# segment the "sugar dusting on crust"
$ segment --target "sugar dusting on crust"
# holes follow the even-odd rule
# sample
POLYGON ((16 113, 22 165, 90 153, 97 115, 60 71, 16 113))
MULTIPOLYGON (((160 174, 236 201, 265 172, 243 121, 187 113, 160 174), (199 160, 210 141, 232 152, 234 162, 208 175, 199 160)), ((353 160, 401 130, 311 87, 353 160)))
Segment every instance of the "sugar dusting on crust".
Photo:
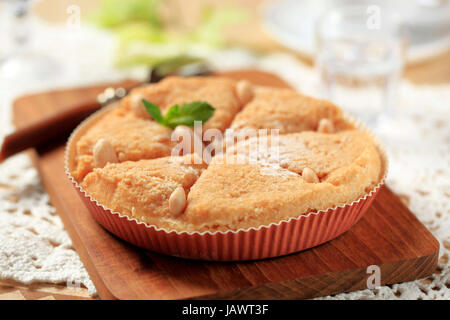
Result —
POLYGON ((189 173, 197 175, 199 175, 199 171, 198 169, 191 166, 189 166, 181 165, 180 167, 185 173, 189 173))
POLYGON ((228 150, 227 154, 235 154, 239 160, 240 158, 242 163, 248 163, 260 166, 260 173, 263 175, 276 176, 281 178, 285 178, 291 176, 297 176, 298 174, 284 168, 282 166, 291 162, 287 146, 281 143, 272 147, 270 139, 268 139, 267 143, 261 143, 261 138, 257 137, 253 137, 246 140, 239 142, 228 150))
POLYGON ((265 164, 259 163, 261 167, 259 172, 263 175, 277 176, 283 178, 285 178, 291 176, 295 176, 299 175, 295 173, 283 168, 278 165, 269 164, 265 164))

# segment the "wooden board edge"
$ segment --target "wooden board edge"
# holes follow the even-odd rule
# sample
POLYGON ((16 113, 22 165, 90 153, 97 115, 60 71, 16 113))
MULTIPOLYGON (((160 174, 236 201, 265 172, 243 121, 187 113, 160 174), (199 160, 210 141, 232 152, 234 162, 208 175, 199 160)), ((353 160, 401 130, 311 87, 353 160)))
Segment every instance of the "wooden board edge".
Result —
MULTIPOLYGON (((221 299, 228 300, 247 299, 262 300, 270 298, 273 299, 307 299, 356 291, 368 288, 367 282, 372 273, 366 268, 360 268, 343 271, 338 273, 313 276, 305 278, 288 280, 276 283, 268 283, 263 285, 245 288, 222 293, 189 298, 192 299, 221 299), (359 279, 361 280, 348 282, 349 279, 359 279)), ((421 257, 400 261, 393 263, 379 265, 381 271, 380 286, 391 285, 396 283, 412 281, 430 276, 436 270, 439 254, 439 249, 435 253, 421 257), (412 269, 410 273, 398 275, 394 271, 400 270, 405 266, 411 266, 412 263, 421 267, 412 269)))

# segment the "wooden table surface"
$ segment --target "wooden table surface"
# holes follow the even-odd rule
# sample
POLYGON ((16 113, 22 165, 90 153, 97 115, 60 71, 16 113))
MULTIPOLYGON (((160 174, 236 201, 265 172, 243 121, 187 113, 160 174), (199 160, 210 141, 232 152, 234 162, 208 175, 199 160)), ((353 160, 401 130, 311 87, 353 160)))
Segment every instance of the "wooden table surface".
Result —
MULTIPOLYGON (((231 43, 241 44, 262 52, 281 51, 291 53, 307 64, 312 65, 311 60, 282 46, 269 36, 262 28, 258 20, 259 7, 265 0, 190 0, 189 5, 180 11, 186 24, 192 23, 198 15, 199 8, 206 3, 215 6, 237 6, 246 8, 249 16, 244 23, 230 26, 226 30, 226 38, 231 43)), ((85 288, 72 288, 62 285, 40 283, 36 284, 26 285, 7 280, 0 280, 0 300, 9 299, 92 299, 85 288)), ((446 53, 407 67, 405 71, 405 78, 417 84, 450 84, 450 51, 446 53)), ((50 23, 59 24, 65 23, 67 16, 67 7, 74 4, 74 0, 42 0, 34 6, 34 13, 42 19, 50 23)), ((80 6, 82 18, 98 5, 99 0, 77 0, 75 4, 80 6)), ((178 7, 183 0, 168 0, 169 11, 173 6, 178 7)))

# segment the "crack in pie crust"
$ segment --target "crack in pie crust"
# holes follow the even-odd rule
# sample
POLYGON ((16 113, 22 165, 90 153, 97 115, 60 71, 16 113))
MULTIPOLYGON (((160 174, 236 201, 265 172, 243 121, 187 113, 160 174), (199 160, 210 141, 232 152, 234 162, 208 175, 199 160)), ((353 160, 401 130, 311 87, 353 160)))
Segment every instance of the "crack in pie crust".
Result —
POLYGON ((171 195, 178 187, 182 187, 187 195, 192 186, 197 180, 206 167, 206 163, 188 165, 184 164, 186 158, 190 160, 194 155, 188 155, 181 157, 165 157, 157 159, 141 160, 135 162, 129 161, 121 163, 111 163, 102 168, 97 168, 86 176, 81 185, 93 197, 113 210, 141 220, 151 224, 155 224, 170 228, 177 225, 176 217, 172 215, 169 209, 169 199, 171 195))
MULTIPOLYGON (((183 228, 188 231, 199 230, 221 231, 243 229, 266 225, 313 211, 322 210, 351 202, 363 196, 376 186, 381 178, 381 159, 375 146, 368 135, 360 131, 353 130, 330 134, 324 134, 310 131, 280 136, 280 165, 275 164, 264 157, 259 157, 252 163, 248 158, 248 152, 234 154, 236 150, 228 150, 236 159, 222 159, 225 157, 215 157, 208 167, 191 189, 188 198, 188 204, 181 221, 187 225, 183 228), (303 172, 306 167, 319 176, 316 183, 304 178, 303 172), (237 161, 239 156, 244 157, 243 161, 237 161)), ((256 140, 245 143, 250 144, 256 140)))
MULTIPOLYGON (((206 101, 215 108, 214 115, 204 124, 204 129, 213 128, 223 131, 228 128, 235 116, 242 108, 242 104, 239 98, 237 90, 237 81, 231 79, 220 77, 191 77, 187 78, 179 77, 167 77, 157 84, 144 86, 135 89, 121 101, 121 107, 125 112, 136 110, 136 102, 139 106, 143 98, 157 105, 162 109, 164 115, 170 107, 176 104, 180 105, 184 103, 195 101, 206 101)), ((149 118, 146 113, 144 118, 149 118)), ((139 111, 138 115, 143 115, 139 111)))
POLYGON ((76 162, 76 169, 70 171, 77 182, 81 182, 86 175, 93 170, 93 147, 100 138, 107 138, 116 151, 119 162, 128 161, 136 161, 142 159, 151 159, 169 156, 175 144, 169 140, 172 130, 153 121, 140 102, 145 99, 154 103, 161 107, 163 115, 172 105, 201 100, 210 103, 215 109, 214 115, 204 124, 204 129, 213 128, 223 131, 228 128, 233 118, 241 109, 242 105, 237 92, 237 81, 231 79, 218 77, 192 77, 188 78, 174 77, 167 77, 157 84, 136 88, 118 103, 118 106, 97 120, 76 143, 77 147, 75 158, 70 160, 76 162))
POLYGON ((170 141, 171 130, 154 122, 149 119, 144 119, 137 117, 130 113, 127 114, 116 107, 99 119, 87 131, 76 143, 76 169, 71 171, 76 181, 81 181, 90 172, 94 169, 94 161, 93 150, 97 141, 101 139, 105 139, 111 144, 115 151, 119 162, 128 161, 137 161, 143 159, 150 159, 169 156, 174 143, 170 141))
MULTIPOLYGON (((331 103, 304 96, 292 90, 261 87, 253 87, 254 93, 247 103, 242 103, 237 92, 237 81, 217 77, 185 78, 172 77, 159 83, 136 89, 100 117, 86 123, 69 147, 68 169, 70 173, 85 191, 94 199, 111 210, 161 228, 183 232, 223 231, 255 228, 313 212, 351 203, 364 196, 380 183, 384 173, 383 162, 371 136, 345 120, 341 110, 331 103), (236 160, 249 155, 235 150, 227 150, 227 154, 215 156, 210 164, 185 165, 168 157, 175 143, 169 141, 172 130, 157 123, 136 108, 136 102, 144 98, 160 106, 163 112, 172 105, 199 100, 208 101, 216 110, 214 114, 204 125, 204 129, 215 128, 223 131, 227 128, 242 129, 248 128, 280 129, 280 163, 274 164, 263 156, 255 163, 233 164, 222 161, 228 155, 236 160), (92 155, 95 142, 101 138, 108 139, 118 155, 118 163, 111 163, 102 168, 94 168, 92 155), (186 194, 185 210, 175 217, 169 210, 170 196, 180 186, 186 194), (324 119, 331 125, 332 132, 326 133, 320 129, 324 119)), ((256 144, 257 140, 248 139, 244 144, 256 144)))

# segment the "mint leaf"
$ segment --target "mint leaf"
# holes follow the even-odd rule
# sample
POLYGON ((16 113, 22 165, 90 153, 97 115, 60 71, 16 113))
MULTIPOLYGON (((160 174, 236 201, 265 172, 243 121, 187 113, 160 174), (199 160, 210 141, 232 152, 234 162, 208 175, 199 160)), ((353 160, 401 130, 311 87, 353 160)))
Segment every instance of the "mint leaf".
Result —
POLYGON ((165 121, 161 113, 160 108, 156 105, 144 99, 142 99, 142 102, 147 111, 154 119, 154 120, 163 125, 165 125, 165 121))
POLYGON ((178 125, 194 126, 194 121, 199 121, 206 122, 213 114, 215 110, 211 105, 206 102, 200 101, 194 101, 196 102, 187 103, 180 106, 176 105, 172 106, 167 113, 165 119, 168 127, 174 128, 178 125))
POLYGON ((213 114, 215 110, 211 105, 206 102, 202 101, 196 101, 189 103, 184 104, 180 106, 179 105, 175 105, 170 108, 164 118, 162 117, 161 112, 158 106, 143 99, 142 101, 148 113, 159 123, 168 127, 173 128, 179 125, 193 126, 195 121, 199 121, 206 122, 213 114))

